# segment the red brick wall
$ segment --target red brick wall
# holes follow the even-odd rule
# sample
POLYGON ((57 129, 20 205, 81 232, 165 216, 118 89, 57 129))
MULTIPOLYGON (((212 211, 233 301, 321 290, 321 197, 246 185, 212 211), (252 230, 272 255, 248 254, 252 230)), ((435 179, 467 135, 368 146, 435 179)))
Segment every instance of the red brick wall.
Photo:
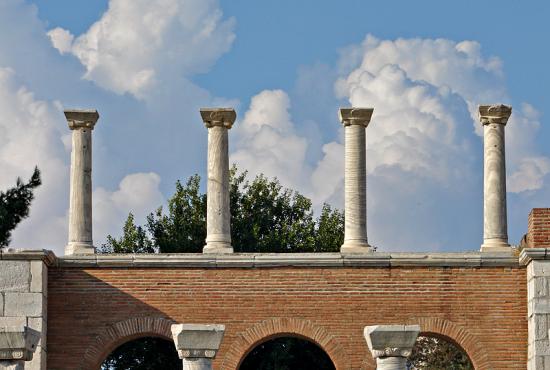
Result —
POLYGON ((220 323, 226 325, 226 333, 213 369, 236 369, 241 358, 256 342, 279 333, 291 333, 312 339, 321 345, 331 357, 338 369, 375 369, 362 333, 365 325, 401 323, 420 323, 423 330, 451 337, 467 351, 477 369, 525 369, 527 361, 527 314, 525 269, 520 267, 448 268, 413 267, 409 268, 230 268, 204 269, 182 268, 51 268, 49 276, 48 325, 48 369, 96 369, 106 354, 128 339, 139 336, 141 332, 169 336, 169 320, 186 323, 220 323))
POLYGON ((550 248, 550 208, 534 208, 529 215, 528 224, 528 232, 527 237, 528 247, 533 248, 550 248))

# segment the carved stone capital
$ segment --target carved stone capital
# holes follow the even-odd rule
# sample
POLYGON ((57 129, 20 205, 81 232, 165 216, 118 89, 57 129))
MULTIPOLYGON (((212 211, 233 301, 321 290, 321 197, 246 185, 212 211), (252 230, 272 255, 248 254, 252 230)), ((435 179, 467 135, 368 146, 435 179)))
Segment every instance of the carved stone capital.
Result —
POLYGON ((370 122, 373 112, 374 108, 339 108, 339 118, 344 126, 357 125, 361 125, 367 127, 370 122))
POLYGON ((97 121, 99 117, 97 110, 70 109, 72 110, 65 110, 64 113, 68 123, 69 128, 72 130, 82 128, 87 128, 93 130, 97 121))
POLYGON ((190 358, 214 358, 216 355, 224 335, 225 325, 207 324, 174 324, 171 328, 172 333, 178 354, 181 359, 190 358))
POLYGON ((218 126, 224 127, 230 130, 236 118, 236 114, 234 109, 230 108, 201 108, 200 111, 201 117, 207 128, 218 126))
POLYGON ((376 326, 367 326, 364 330, 364 335, 368 346, 374 358, 393 357, 408 357, 411 353, 417 338, 420 332, 420 327, 417 325, 378 325, 376 326))
POLYGON ((479 118, 480 122, 484 125, 493 123, 506 125, 507 122, 512 112, 512 107, 501 104, 496 104, 494 105, 480 105, 478 109, 479 109, 479 118))
POLYGON ((33 354, 40 338, 40 332, 24 326, 22 327, 0 327, 0 360, 18 360, 27 361, 32 360, 33 354))

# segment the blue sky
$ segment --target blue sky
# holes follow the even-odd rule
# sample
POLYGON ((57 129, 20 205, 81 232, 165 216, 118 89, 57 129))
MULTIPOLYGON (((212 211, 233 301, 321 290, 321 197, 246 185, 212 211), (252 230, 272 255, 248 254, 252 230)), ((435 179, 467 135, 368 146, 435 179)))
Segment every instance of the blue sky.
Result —
POLYGON ((35 163, 44 170, 44 185, 38 193, 30 218, 22 223, 14 235, 14 247, 48 247, 61 254, 65 240, 70 143, 61 108, 74 106, 98 108, 101 118, 94 132, 94 239, 100 244, 108 233, 118 233, 128 212, 134 212, 140 220, 172 194, 174 181, 204 172, 206 157, 206 131, 198 118, 197 107, 212 105, 235 106, 240 117, 230 135, 231 160, 254 173, 263 172, 311 197, 318 208, 325 201, 342 208, 342 139, 336 111, 340 105, 374 105, 375 113, 368 129, 368 188, 369 240, 383 250, 477 250, 482 241, 482 139, 473 115, 476 104, 502 102, 513 105, 514 113, 507 129, 509 225, 510 242, 517 243, 525 231, 529 208, 548 206, 550 193, 549 103, 545 89, 550 83, 547 65, 550 50, 547 46, 549 4, 543 1, 503 2, 379 1, 235 1, 160 0, 156 1, 6 0, 0 6, 0 94, 5 102, 0 105, 0 142, 4 148, 0 153, 1 188, 9 187, 17 175, 28 176, 35 163))

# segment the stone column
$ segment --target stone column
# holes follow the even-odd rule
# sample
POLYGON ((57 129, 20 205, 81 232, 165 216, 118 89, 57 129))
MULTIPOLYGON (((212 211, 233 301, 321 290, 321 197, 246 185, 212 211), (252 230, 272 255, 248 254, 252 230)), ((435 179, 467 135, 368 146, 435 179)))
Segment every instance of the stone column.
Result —
POLYGON ((232 126, 236 118, 236 114, 234 110, 229 108, 202 108, 200 113, 204 123, 208 129, 208 154, 207 177, 207 229, 206 244, 203 249, 203 253, 232 253, 233 249, 231 244, 230 225, 229 171, 228 140, 228 131, 232 126))
POLYGON ((225 325, 207 324, 174 324, 171 328, 172 333, 178 354, 183 363, 183 370, 212 370, 212 360, 216 355, 222 341, 225 329, 225 325))
POLYGON ((512 252, 508 243, 507 226, 506 185, 505 154, 505 126, 512 111, 511 107, 503 105, 481 105, 479 108, 479 118, 484 130, 484 241, 481 247, 481 252, 512 252))
POLYGON ((0 327, 0 369, 19 370, 23 370, 25 367, 25 362, 32 360, 33 354, 36 349, 40 337, 40 333, 25 326, 21 327, 0 327))
POLYGON ((345 134, 345 233, 344 242, 341 248, 341 253, 359 253, 372 251, 367 239, 366 182, 366 140, 365 131, 370 121, 373 112, 373 108, 341 108, 339 112, 340 120, 344 126, 345 134))
POLYGON ((97 110, 65 110, 65 114, 69 127, 72 131, 71 175, 70 176, 70 203, 69 226, 69 242, 65 249, 65 255, 80 254, 91 254, 95 253, 92 236, 92 131, 99 117, 97 110))
POLYGON ((407 358, 411 355, 413 347, 420 332, 420 327, 417 325, 379 325, 375 326, 366 326, 364 329, 364 335, 369 349, 377 362, 377 370, 407 370, 407 358))

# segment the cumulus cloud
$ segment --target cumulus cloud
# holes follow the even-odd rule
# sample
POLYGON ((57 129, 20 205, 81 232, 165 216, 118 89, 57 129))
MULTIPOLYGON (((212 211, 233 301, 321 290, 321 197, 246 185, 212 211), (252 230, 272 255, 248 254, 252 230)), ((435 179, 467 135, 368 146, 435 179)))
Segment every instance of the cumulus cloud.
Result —
POLYGON ((299 189, 303 186, 303 180, 307 178, 308 169, 305 162, 305 156, 308 144, 306 138, 300 136, 295 133, 294 124, 291 120, 289 112, 290 102, 288 95, 283 90, 264 90, 252 98, 249 110, 244 114, 244 119, 236 124, 234 130, 237 137, 235 148, 230 159, 234 163, 240 168, 249 170, 252 175, 262 173, 269 177, 278 177, 281 182, 287 186, 299 189))
POLYGON ((204 72, 224 53, 229 50, 235 37, 233 30, 235 23, 233 19, 222 20, 222 12, 216 0, 110 0, 108 9, 98 21, 92 25, 87 32, 79 36, 73 41, 70 32, 57 28, 48 33, 54 45, 61 53, 71 51, 86 68, 85 78, 93 81, 100 86, 120 94, 128 92, 139 98, 143 98, 160 82, 166 83, 175 78, 183 78, 199 72, 204 72))
POLYGON ((164 203, 164 197, 159 188, 161 179, 158 174, 152 172, 148 173, 136 173, 125 176, 120 183, 117 190, 110 191, 102 187, 96 188, 93 193, 93 215, 94 237, 95 243, 97 247, 104 243, 107 235, 117 236, 121 232, 123 225, 128 213, 133 213, 138 224, 143 224, 148 214, 164 203))
POLYGON ((34 167, 38 166, 42 173, 42 184, 35 192, 35 197, 31 209, 30 218, 23 221, 13 234, 12 246, 22 248, 54 248, 67 239, 59 236, 59 230, 67 226, 63 222, 67 204, 68 174, 67 154, 61 138, 63 126, 59 124, 63 120, 59 104, 37 99, 27 87, 19 82, 14 71, 7 68, 0 68, 0 170, 2 174, 0 178, 0 188, 5 189, 15 186, 16 177, 21 177, 25 181, 31 176, 34 167))

